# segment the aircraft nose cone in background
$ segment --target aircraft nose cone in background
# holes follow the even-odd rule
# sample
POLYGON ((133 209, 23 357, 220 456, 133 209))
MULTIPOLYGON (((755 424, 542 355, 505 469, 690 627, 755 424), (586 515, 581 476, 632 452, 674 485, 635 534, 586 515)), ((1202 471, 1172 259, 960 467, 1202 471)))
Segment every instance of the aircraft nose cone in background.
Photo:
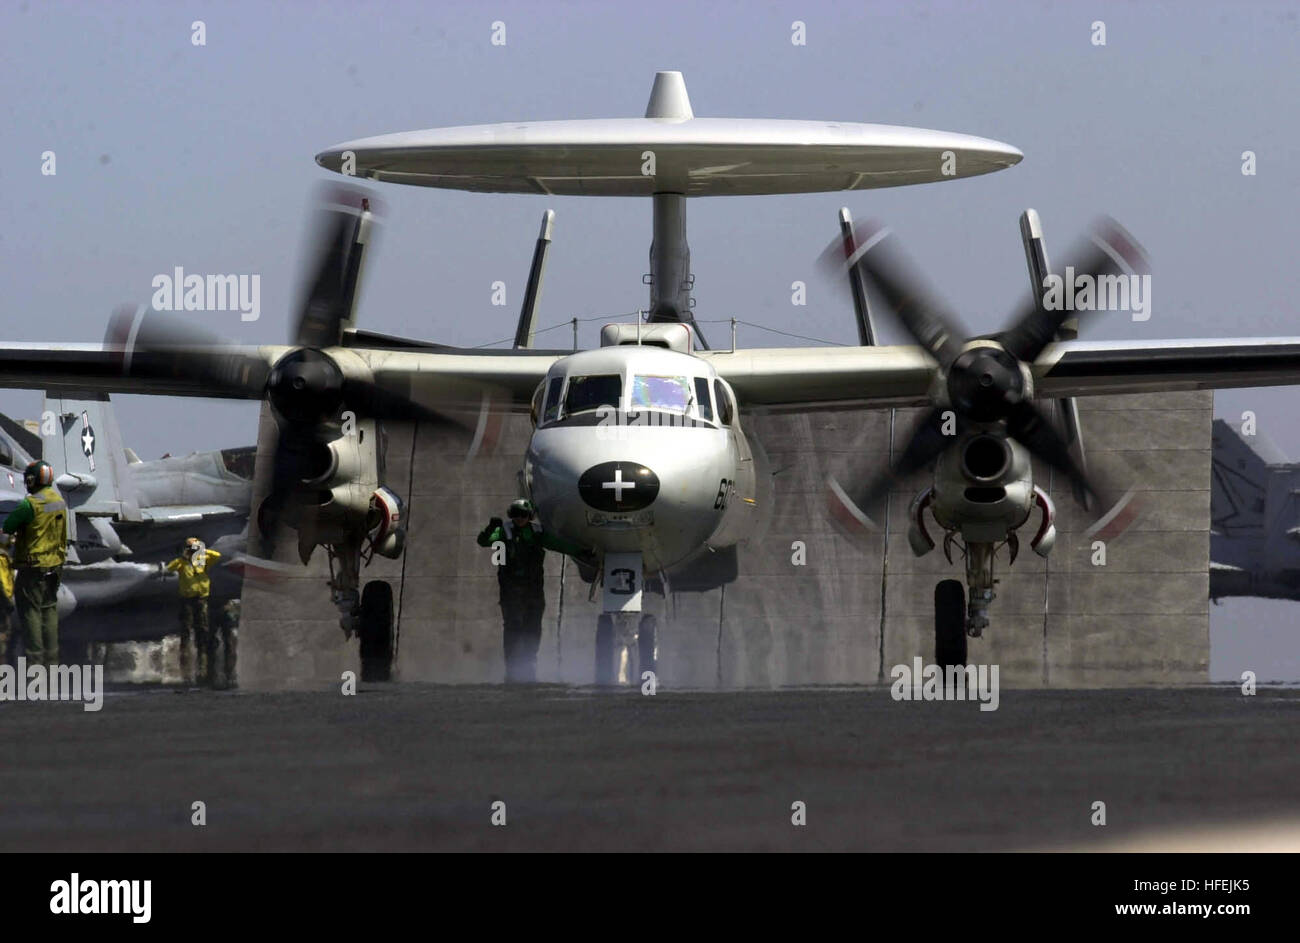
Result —
POLYGON ((622 461, 609 461, 592 466, 580 476, 578 484, 579 493, 586 504, 598 510, 610 512, 634 511, 645 508, 653 502, 658 494, 660 486, 659 478, 651 469, 638 463, 622 461))

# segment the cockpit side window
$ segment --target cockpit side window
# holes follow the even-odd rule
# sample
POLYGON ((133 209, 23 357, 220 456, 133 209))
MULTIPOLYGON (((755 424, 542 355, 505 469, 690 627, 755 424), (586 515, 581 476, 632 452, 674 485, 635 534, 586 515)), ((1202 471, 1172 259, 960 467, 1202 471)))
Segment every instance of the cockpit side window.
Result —
POLYGON ((642 408, 652 408, 681 413, 687 412, 695 396, 688 378, 680 376, 666 376, 638 375, 634 376, 630 408, 634 410, 642 408))
POLYGON ((694 377, 695 398, 699 417, 709 422, 713 422, 713 411, 710 396, 709 384, 707 379, 702 377, 694 377))
POLYGON ((619 408, 622 394, 621 375, 610 375, 576 376, 570 377, 564 403, 564 414, 567 416, 582 412, 596 410, 603 406, 619 408))
POLYGON ((533 426, 537 426, 540 419, 542 405, 546 386, 545 382, 539 383, 533 395, 530 405, 530 419, 533 426))
POLYGON ((717 399, 717 404, 719 419, 722 424, 726 426, 730 426, 734 418, 731 401, 728 396, 727 391, 720 380, 715 380, 714 384, 714 388, 717 399))
POLYGON ((563 384, 563 376, 558 376, 551 379, 548 385, 542 422, 549 422, 556 419, 559 411, 561 391, 563 384))

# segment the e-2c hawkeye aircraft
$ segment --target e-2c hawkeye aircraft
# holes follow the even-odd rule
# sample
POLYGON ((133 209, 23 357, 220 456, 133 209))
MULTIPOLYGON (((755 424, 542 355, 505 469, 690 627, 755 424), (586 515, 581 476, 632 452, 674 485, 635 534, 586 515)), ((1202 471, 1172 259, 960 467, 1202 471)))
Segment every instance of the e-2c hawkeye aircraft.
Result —
MULTIPOLYGON (((402 553, 402 504, 384 480, 382 421, 396 419, 440 423, 481 439, 495 410, 529 411, 535 424, 520 479, 548 530, 597 550, 605 611, 596 629, 607 637, 619 626, 636 636, 643 577, 650 573, 671 581, 705 554, 726 554, 749 535, 759 516, 763 487, 745 431, 746 416, 757 410, 914 406, 955 413, 957 435, 936 443, 925 421, 900 465, 940 460, 926 503, 946 530, 960 534, 982 562, 968 569, 976 619, 958 622, 956 632, 981 630, 993 552, 1027 522, 1036 503, 1028 452, 1038 454, 1086 487, 1063 439, 1034 403, 1085 395, 1291 384, 1300 381, 1300 338, 1118 343, 1055 340, 1065 320, 1036 303, 1003 333, 969 340, 890 263, 888 241, 875 232, 860 245, 846 220, 843 250, 918 341, 907 345, 875 345, 865 304, 859 307, 860 347, 709 350, 693 318, 685 207, 691 197, 857 190, 950 180, 1011 167, 1023 157, 1014 147, 982 138, 920 129, 840 122, 695 118, 680 73, 658 73, 644 118, 526 122, 397 133, 339 144, 316 155, 320 167, 375 181, 486 192, 649 197, 653 210, 648 318, 604 326, 599 350, 538 350, 531 347, 543 251, 536 257, 514 350, 469 350, 357 330, 352 306, 372 216, 362 196, 339 197, 289 345, 245 348, 217 345, 187 329, 161 327, 142 309, 118 320, 104 347, 16 344, 0 346, 0 385, 30 386, 266 400, 279 429, 267 499, 257 513, 264 531, 281 524, 296 532, 301 560, 323 545, 330 556, 332 596, 346 631, 360 632, 363 663, 391 655, 391 589, 374 580, 360 593, 360 565, 371 553, 402 553)), ((880 486, 840 487, 863 518, 880 486)), ((1041 504, 1035 548, 1045 552, 1053 511, 1041 504)), ((636 647, 643 663, 655 654, 644 640, 636 647)))

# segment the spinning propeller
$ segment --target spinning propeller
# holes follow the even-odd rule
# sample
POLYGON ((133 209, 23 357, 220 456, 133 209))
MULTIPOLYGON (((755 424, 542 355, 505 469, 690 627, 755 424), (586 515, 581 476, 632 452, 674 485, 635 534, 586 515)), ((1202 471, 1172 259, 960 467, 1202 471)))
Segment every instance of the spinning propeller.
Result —
MULTIPOLYGON (((819 260, 842 285, 846 267, 854 267, 872 292, 934 361, 934 380, 931 386, 932 409, 917 422, 903 451, 887 471, 856 475, 844 485, 832 478, 831 489, 850 515, 865 524, 897 480, 921 470, 959 440, 963 432, 977 426, 1000 425, 1035 456, 1069 477, 1077 495, 1097 496, 1098 488, 1071 454, 1070 445, 1033 401, 1029 366, 1077 312, 1068 309, 1048 310, 1039 291, 1011 320, 1008 328, 990 337, 967 338, 948 309, 932 293, 896 243, 896 238, 879 223, 867 222, 828 247, 819 260), (945 430, 945 412, 953 414, 945 430)), ((1144 274, 1150 270, 1143 248, 1115 221, 1105 217, 1094 224, 1085 245, 1068 256, 1075 277, 1144 274)))
POLYGON ((351 327, 364 252, 371 235, 373 216, 368 195, 360 189, 332 186, 325 189, 301 293, 296 323, 291 333, 292 348, 271 366, 255 349, 235 346, 188 323, 140 309, 118 309, 110 322, 104 345, 120 352, 124 374, 151 379, 195 378, 219 397, 266 400, 271 406, 280 432, 273 456, 270 492, 261 509, 270 557, 270 531, 288 499, 328 472, 329 440, 337 435, 345 411, 376 420, 402 420, 463 429, 463 423, 412 399, 409 390, 380 380, 356 363, 340 364, 340 349, 346 328, 351 327))

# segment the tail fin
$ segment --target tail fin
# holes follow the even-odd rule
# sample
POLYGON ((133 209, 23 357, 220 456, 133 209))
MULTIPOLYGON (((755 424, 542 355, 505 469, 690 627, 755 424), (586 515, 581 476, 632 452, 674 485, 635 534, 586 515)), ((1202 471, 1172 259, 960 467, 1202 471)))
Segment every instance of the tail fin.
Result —
POLYGON ((108 515, 123 520, 137 521, 141 519, 138 497, 133 479, 127 472, 128 459, 109 396, 102 393, 75 393, 60 396, 46 392, 41 425, 44 460, 53 466, 55 478, 71 509, 86 515, 108 515))

